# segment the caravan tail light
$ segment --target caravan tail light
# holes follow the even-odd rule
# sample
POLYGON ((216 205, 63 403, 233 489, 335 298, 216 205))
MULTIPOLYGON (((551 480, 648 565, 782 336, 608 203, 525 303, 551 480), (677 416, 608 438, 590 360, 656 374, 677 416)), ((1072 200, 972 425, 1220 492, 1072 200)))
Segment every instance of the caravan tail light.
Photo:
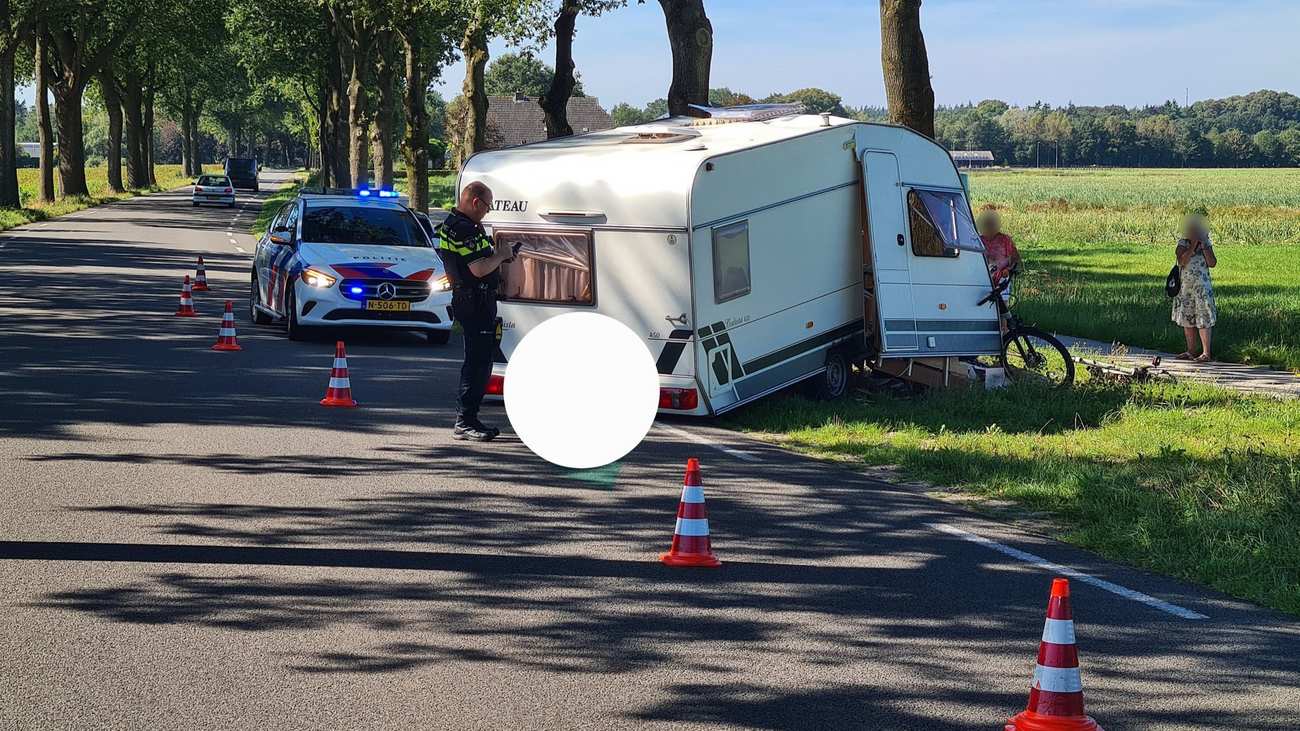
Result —
POLYGON ((504 375, 494 374, 490 376, 486 389, 486 395, 499 396, 504 396, 504 375))
POLYGON ((667 409, 688 411, 696 409, 698 405, 698 396, 696 390, 692 388, 660 388, 659 409, 667 409))

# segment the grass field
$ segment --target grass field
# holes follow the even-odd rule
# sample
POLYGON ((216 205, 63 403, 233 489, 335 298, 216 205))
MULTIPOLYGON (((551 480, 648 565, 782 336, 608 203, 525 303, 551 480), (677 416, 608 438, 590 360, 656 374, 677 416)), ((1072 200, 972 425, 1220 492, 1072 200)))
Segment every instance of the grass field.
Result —
MULTIPOLYGON (((20 200, 23 207, 18 209, 0 209, 0 230, 5 230, 28 223, 44 220, 105 203, 130 198, 144 193, 175 188, 189 184, 192 178, 183 174, 181 165, 155 165, 156 186, 148 189, 130 191, 118 194, 108 191, 107 167, 93 167, 85 169, 90 197, 68 197, 46 204, 36 200, 39 183, 39 170, 30 168, 18 169, 20 200)), ((221 165, 204 165, 205 172, 220 172, 221 165)))
POLYGON ((1300 169, 1211 170, 1066 169, 974 172, 970 181, 975 207, 991 202, 1001 210, 1005 228, 1023 251, 1028 271, 1021 283, 1017 307, 1024 319, 1063 333, 1178 352, 1184 349, 1182 332, 1169 320, 1170 303, 1163 293, 1163 278, 1173 264, 1173 248, 1183 215, 1198 208, 1208 214, 1220 264, 1213 273, 1220 318, 1215 331, 1215 356, 1227 360, 1270 365, 1300 371, 1300 169))
MULTIPOLYGON (((430 196, 430 208, 450 208, 454 203, 456 177, 455 173, 445 175, 433 175, 429 176, 430 196)), ((404 193, 408 192, 405 170, 399 167, 395 174, 395 189, 404 193)))
POLYGON ((726 419, 730 426, 759 434, 801 452, 868 465, 892 466, 907 477, 1013 503, 1050 519, 1032 521, 1041 530, 1114 559, 1214 587, 1220 591, 1300 615, 1300 443, 1300 408, 1293 402, 1245 398, 1206 386, 1184 385, 1121 386, 1087 383, 1063 394, 1047 394, 1029 389, 937 391, 913 399, 865 392, 833 404, 811 402, 794 395, 769 398, 726 419))

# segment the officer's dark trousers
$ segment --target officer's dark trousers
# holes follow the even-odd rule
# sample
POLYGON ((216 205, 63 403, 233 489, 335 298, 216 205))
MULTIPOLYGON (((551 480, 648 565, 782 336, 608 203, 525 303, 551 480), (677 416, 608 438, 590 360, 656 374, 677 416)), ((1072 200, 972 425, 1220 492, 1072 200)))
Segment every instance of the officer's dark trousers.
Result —
POLYGON ((462 328, 464 340, 464 357, 457 399, 458 423, 472 422, 476 420, 492 369, 493 356, 496 348, 495 337, 495 323, 497 312, 494 292, 475 289, 454 291, 452 305, 455 318, 462 328))

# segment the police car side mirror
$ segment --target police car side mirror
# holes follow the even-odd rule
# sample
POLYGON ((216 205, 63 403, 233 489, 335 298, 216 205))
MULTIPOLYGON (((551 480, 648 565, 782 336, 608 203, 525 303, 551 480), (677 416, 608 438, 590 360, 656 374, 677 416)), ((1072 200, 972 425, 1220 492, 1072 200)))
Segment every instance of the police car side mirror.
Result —
POLYGON ((288 229, 279 229, 271 232, 269 239, 271 243, 279 245, 288 245, 290 242, 290 234, 288 229))

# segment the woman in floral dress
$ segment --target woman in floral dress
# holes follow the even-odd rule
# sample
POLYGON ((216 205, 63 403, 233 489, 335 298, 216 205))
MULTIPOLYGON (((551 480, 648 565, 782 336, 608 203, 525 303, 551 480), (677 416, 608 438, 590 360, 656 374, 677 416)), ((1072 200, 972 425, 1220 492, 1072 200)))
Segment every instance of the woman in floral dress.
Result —
POLYGON ((1211 360, 1211 331, 1217 320, 1217 311, 1209 269, 1215 267, 1217 262, 1205 220, 1199 216, 1189 216, 1184 225, 1184 236, 1177 242, 1176 259, 1180 268, 1181 288, 1173 301, 1172 320, 1183 328, 1188 349, 1176 357, 1180 359, 1207 362, 1211 360), (1199 335, 1201 354, 1193 356, 1199 335))

